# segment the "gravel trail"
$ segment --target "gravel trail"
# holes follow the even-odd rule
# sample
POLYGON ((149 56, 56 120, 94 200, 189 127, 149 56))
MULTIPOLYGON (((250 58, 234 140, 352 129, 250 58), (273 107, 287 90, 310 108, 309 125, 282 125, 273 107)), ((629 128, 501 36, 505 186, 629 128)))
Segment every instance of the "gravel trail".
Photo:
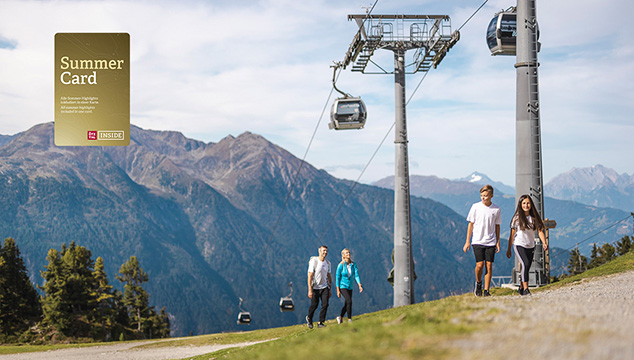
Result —
POLYGON ((483 308, 475 313, 474 317, 483 318, 493 323, 492 327, 477 331, 466 338, 451 342, 447 347, 461 352, 460 359, 533 359, 537 358, 556 359, 634 359, 634 271, 594 279, 586 280, 561 288, 521 297, 517 295, 476 300, 482 304, 483 308))
POLYGON ((136 347, 157 341, 140 342, 98 346, 82 348, 64 349, 51 351, 26 353, 20 354, 0 355, 0 360, 111 360, 156 360, 179 359, 205 354, 221 350, 226 348, 247 346, 255 344, 260 342, 239 343, 222 345, 198 346, 166 347, 146 349, 135 349, 136 347))

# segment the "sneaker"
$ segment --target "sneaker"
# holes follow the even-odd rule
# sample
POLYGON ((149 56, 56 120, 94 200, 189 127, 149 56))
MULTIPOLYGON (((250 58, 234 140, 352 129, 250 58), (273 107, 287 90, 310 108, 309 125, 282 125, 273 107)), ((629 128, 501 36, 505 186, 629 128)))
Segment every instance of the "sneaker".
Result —
POLYGON ((482 296, 482 283, 480 282, 476 282, 476 286, 474 292, 475 296, 479 296, 478 297, 482 296))
POLYGON ((317 327, 319 328, 323 328, 327 326, 323 323, 321 322, 317 324, 319 325, 317 327))
POLYGON ((528 288, 526 289, 524 289, 523 294, 524 295, 531 295, 531 294, 528 288))
POLYGON ((483 292, 483 296, 485 297, 489 297, 491 296, 489 292, 489 290, 484 290, 483 292))
POLYGON ((312 329, 313 328, 313 324, 311 320, 307 315, 306 317, 306 322, 309 329, 312 329))
POLYGON ((521 286, 521 284, 518 288, 518 294, 521 296, 525 295, 524 294, 524 290, 521 286))
POLYGON ((348 322, 351 323, 352 321, 351 317, 350 319, 349 317, 348 322))
POLYGON ((342 322, 342 318, 341 316, 337 316, 337 317, 336 319, 338 324, 341 324, 342 322))

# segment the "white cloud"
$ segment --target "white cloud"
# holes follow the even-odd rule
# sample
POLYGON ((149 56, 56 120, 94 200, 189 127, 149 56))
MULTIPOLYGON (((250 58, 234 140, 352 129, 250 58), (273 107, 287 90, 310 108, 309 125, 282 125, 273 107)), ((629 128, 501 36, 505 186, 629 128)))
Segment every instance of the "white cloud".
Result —
MULTIPOLYGON (((245 131, 257 132, 302 158, 331 89, 332 60, 341 60, 356 30, 356 23, 347 21, 347 14, 360 13, 373 2, 345 4, 334 0, 309 1, 271 0, 245 2, 192 0, 183 2, 141 1, 3 1, 0 5, 0 39, 9 39, 15 46, 0 47, 0 133, 9 134, 23 131, 35 124, 53 120, 53 37, 56 32, 128 32, 131 36, 131 122, 144 128, 181 131, 193 138, 215 142, 230 134, 237 135, 245 131)), ((634 85, 634 43, 629 35, 629 15, 634 9, 634 3, 623 0, 589 1, 539 1, 538 6, 542 48, 540 55, 540 90, 545 180, 570 169, 602 163, 620 172, 634 172, 631 141, 634 85)), ((410 102, 407 109, 411 173, 457 178, 476 170, 509 184, 514 184, 515 58, 491 56, 484 40, 486 27, 495 12, 510 5, 508 1, 492 0, 461 30, 461 39, 436 70, 431 71, 410 102)), ((327 129, 329 105, 306 160, 317 167, 327 169, 335 176, 356 179, 359 169, 365 166, 394 121, 394 91, 392 75, 366 75, 344 71, 336 84, 346 92, 362 96, 370 112, 365 130, 336 132, 327 129)), ((478 1, 406 1, 377 3, 374 14, 450 14, 454 29, 461 25, 482 2, 478 1)), ((393 173, 394 149, 392 132, 361 180, 369 183, 393 173)), ((392 53, 377 49, 374 59, 389 72, 393 69, 392 53)), ((407 76, 408 100, 423 75, 407 76)))

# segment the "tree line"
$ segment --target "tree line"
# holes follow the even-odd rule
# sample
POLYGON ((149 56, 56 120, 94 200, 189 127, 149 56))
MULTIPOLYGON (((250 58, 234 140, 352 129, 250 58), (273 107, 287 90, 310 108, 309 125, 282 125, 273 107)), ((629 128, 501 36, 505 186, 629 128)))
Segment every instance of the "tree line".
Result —
POLYGON ((109 281, 105 270, 103 258, 99 257, 93 262, 91 251, 72 242, 68 246, 63 244, 61 250, 51 249, 47 253, 45 271, 40 272, 45 283, 38 287, 40 294, 29 278, 25 265, 14 239, 8 237, 0 247, 0 343, 16 342, 25 343, 43 343, 69 341, 105 341, 170 337, 170 322, 164 306, 158 313, 149 303, 149 295, 142 287, 149 279, 135 256, 131 256, 120 268, 115 278, 123 284, 123 292, 116 289, 109 281))
POLYGON ((624 236, 614 244, 606 243, 599 247, 594 243, 591 252, 590 259, 582 255, 581 254, 577 247, 569 252, 570 256, 568 262, 567 271, 570 276, 578 274, 590 269, 594 268, 609 262, 622 255, 634 250, 634 237, 624 236))

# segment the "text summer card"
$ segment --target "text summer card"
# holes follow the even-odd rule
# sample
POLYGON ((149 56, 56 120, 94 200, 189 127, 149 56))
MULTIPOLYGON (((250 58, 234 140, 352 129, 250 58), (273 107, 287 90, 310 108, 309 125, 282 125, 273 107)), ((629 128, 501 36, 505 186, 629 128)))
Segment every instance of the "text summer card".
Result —
POLYGON ((128 33, 56 33, 55 38, 55 145, 60 146, 125 146, 129 144, 130 122, 130 38, 128 33))

